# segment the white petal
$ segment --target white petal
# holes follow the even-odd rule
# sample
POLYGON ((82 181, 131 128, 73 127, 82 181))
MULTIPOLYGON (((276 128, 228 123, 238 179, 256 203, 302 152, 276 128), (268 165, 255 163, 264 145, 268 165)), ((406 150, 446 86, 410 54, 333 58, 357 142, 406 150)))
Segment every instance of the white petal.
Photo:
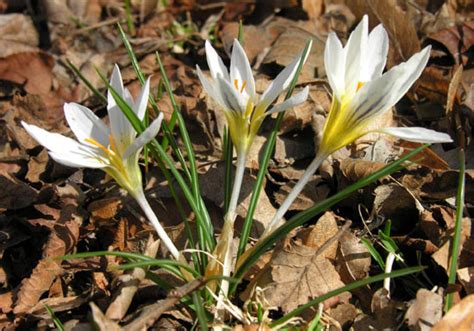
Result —
POLYGON ((243 98, 242 94, 239 93, 228 81, 218 78, 219 88, 220 89, 224 104, 227 105, 227 110, 238 111, 244 113, 246 109, 246 102, 247 100, 243 98))
POLYGON ((416 80, 421 74, 429 58, 430 45, 420 52, 414 55, 406 62, 394 67, 388 72, 376 79, 365 84, 357 93, 351 102, 349 106, 353 114, 358 120, 365 119, 381 114, 396 104, 405 94, 416 80))
POLYGON ((255 93, 255 83, 251 67, 248 59, 245 52, 240 44, 237 39, 234 39, 233 48, 231 57, 230 72, 230 78, 231 84, 235 84, 236 81, 238 90, 242 89, 243 84, 245 84, 245 88, 240 92, 245 94, 252 99, 254 99, 255 93))
POLYGON ((209 96, 217 102, 220 106, 224 108, 228 108, 228 105, 225 104, 222 97, 220 93, 220 90, 215 81, 211 80, 208 79, 203 73, 198 65, 196 65, 196 69, 198 77, 202 84, 204 89, 209 96))
POLYGON ((360 82, 367 82, 372 80, 381 76, 386 63, 387 56, 389 45, 389 41, 387 33, 381 23, 375 28, 373 29, 369 35, 367 45, 367 49, 365 53, 364 57, 361 61, 361 65, 360 82))
POLYGON ((306 86, 302 91, 295 95, 294 95, 282 103, 275 106, 268 111, 267 114, 277 113, 298 105, 306 101, 309 91, 309 86, 306 86))
POLYGON ((421 127, 390 127, 377 130, 380 132, 388 134, 402 139, 414 142, 425 143, 445 143, 453 141, 448 134, 428 129, 421 127))
MULTIPOLYGON (((124 88, 121 73, 119 68, 117 64, 115 64, 114 67, 111 77, 110 82, 110 84, 115 91, 121 96, 123 96, 124 92, 124 88)), ((109 90, 107 96, 108 100, 108 104, 111 105, 111 104, 115 104, 115 100, 109 90)))
POLYGON ((135 153, 139 151, 157 135, 161 126, 163 118, 163 113, 160 113, 158 117, 150 124, 150 126, 137 137, 132 144, 128 146, 123 155, 123 158, 126 159, 135 153))
POLYGON ((143 120, 145 115, 149 97, 150 89, 150 77, 149 77, 142 88, 141 92, 138 98, 134 104, 133 109, 138 118, 142 121, 143 120))
POLYGON ((288 88, 292 81, 295 75, 299 65, 299 64, 302 59, 303 65, 309 55, 312 44, 311 40, 309 47, 306 57, 303 60, 302 57, 303 51, 299 53, 291 63, 283 70, 279 74, 275 79, 262 94, 260 103, 262 107, 267 107, 274 102, 274 101, 280 94, 284 90, 288 88))
POLYGON ((345 55, 342 44, 335 33, 331 32, 328 37, 326 43, 324 55, 324 59, 326 74, 330 85, 334 95, 340 100, 344 92, 344 77, 345 59, 345 55))
POLYGON ((221 58, 217 53, 208 40, 206 40, 205 44, 206 56, 208 65, 213 79, 217 79, 217 77, 220 77, 226 80, 230 79, 229 78, 229 75, 227 69, 224 64, 221 58))
POLYGON ((108 165, 105 163, 99 162, 98 159, 91 158, 80 154, 74 153, 61 153, 49 152, 49 155, 57 162, 64 165, 69 167, 86 168, 90 168, 97 169, 104 168, 108 165))
POLYGON ((345 48, 345 79, 344 77, 345 85, 345 94, 352 95, 354 94, 360 80, 361 68, 362 61, 364 61, 363 57, 366 50, 368 35, 368 18, 365 14, 362 20, 351 34, 345 48))
POLYGON ((52 133, 33 125, 30 125, 24 122, 21 122, 26 131, 36 140, 49 151, 51 156, 60 163, 68 166, 79 167, 101 168, 105 166, 105 165, 97 160, 101 158, 101 154, 97 154, 95 150, 84 145, 82 145, 78 142, 72 139, 56 133, 52 133))
POLYGON ((91 138, 95 140, 104 146, 108 146, 109 142, 109 130, 102 120, 101 120, 88 108, 75 103, 64 103, 64 111, 67 122, 78 140, 82 143, 86 143, 85 140, 91 138))

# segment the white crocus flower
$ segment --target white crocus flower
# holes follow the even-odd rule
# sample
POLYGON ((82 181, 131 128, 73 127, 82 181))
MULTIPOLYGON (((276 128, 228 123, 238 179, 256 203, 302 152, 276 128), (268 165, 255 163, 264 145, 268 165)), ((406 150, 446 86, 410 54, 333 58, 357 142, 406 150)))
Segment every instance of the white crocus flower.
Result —
MULTIPOLYGON (((48 150, 51 157, 57 162, 70 167, 81 167, 102 169, 109 175, 137 201, 157 231, 160 237, 173 256, 178 259, 180 255, 173 243, 164 230, 145 197, 142 186, 142 177, 138 162, 140 153, 144 146, 156 136, 160 128, 163 117, 161 113, 144 132, 137 137, 136 132, 116 103, 109 90, 108 95, 108 105, 109 127, 104 123, 88 108, 75 103, 65 103, 64 108, 65 117, 77 140, 56 133, 52 133, 33 125, 22 122, 23 126, 29 134, 48 150)), ((140 120, 144 119, 149 96, 149 78, 146 82, 137 101, 133 100, 129 91, 124 88, 119 67, 115 66, 110 83, 113 88, 130 106, 140 120)))
POLYGON ((331 108, 325 124, 321 143, 316 157, 281 206, 267 228, 266 235, 274 230, 294 200, 298 195, 324 159, 332 153, 370 132, 377 132, 384 133, 414 142, 431 143, 452 142, 450 135, 419 127, 394 127, 369 130, 369 124, 376 120, 379 116, 388 111, 400 100, 420 76, 428 61, 430 52, 430 46, 415 54, 406 62, 400 64, 383 74, 389 45, 388 34, 381 24, 368 33, 368 19, 365 15, 361 22, 351 34, 345 48, 334 32, 330 33, 327 40, 324 57, 327 76, 333 92, 333 96, 331 108))
POLYGON ((301 54, 296 57, 291 64, 286 67, 267 88, 262 95, 258 95, 255 90, 255 82, 249 61, 243 49, 238 40, 234 40, 230 64, 230 73, 226 68, 222 60, 208 40, 205 45, 207 61, 212 79, 207 79, 197 65, 197 74, 205 90, 211 98, 215 100, 223 110, 227 120, 232 140, 238 153, 246 153, 266 116, 272 113, 280 112, 304 102, 310 89, 306 88, 299 93, 285 101, 269 109, 270 106, 284 90, 288 88, 295 75, 300 62, 307 59, 301 59, 301 54))
MULTIPOLYGON (((215 100, 222 109, 226 117, 232 141, 237 153, 237 160, 232 192, 222 231, 215 249, 213 253, 216 258, 207 265, 206 276, 212 276, 217 275, 230 276, 232 269, 232 243, 234 232, 234 221, 244 173, 247 153, 263 121, 267 115, 280 112, 302 103, 307 99, 309 88, 307 87, 297 94, 279 104, 269 108, 282 92, 288 88, 293 80, 301 62, 305 63, 311 42, 304 58, 301 53, 283 70, 261 95, 256 94, 255 82, 249 61, 240 43, 235 39, 233 45, 229 72, 220 57, 208 40, 205 45, 207 61, 212 79, 207 79, 197 65, 197 74, 205 90, 211 98, 215 100)), ((218 302, 216 308, 216 318, 221 319, 224 312, 224 299, 227 295, 229 284, 226 280, 221 282, 218 302)))

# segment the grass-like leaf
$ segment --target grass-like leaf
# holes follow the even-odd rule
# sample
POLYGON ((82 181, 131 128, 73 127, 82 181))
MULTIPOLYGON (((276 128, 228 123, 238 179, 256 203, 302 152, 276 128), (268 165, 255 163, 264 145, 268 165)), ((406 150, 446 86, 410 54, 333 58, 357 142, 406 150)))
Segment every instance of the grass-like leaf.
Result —
MULTIPOLYGON (((458 264, 458 257, 460 249, 462 222, 464 203, 465 181, 465 156, 464 149, 460 147, 458 156, 459 158, 459 167, 460 165, 459 174, 458 185, 456 197, 456 215, 454 232, 452 241, 451 246, 451 258, 449 268, 449 272, 448 285, 454 285, 456 281, 456 277, 458 264)), ((452 307, 454 293, 448 293, 446 297, 445 304, 445 313, 452 307)))
POLYGON ((44 305, 44 306, 46 310, 51 317, 53 321, 53 322, 56 327, 58 331, 63 331, 65 330, 64 326, 57 316, 56 316, 54 311, 53 310, 49 305, 45 304, 44 305))

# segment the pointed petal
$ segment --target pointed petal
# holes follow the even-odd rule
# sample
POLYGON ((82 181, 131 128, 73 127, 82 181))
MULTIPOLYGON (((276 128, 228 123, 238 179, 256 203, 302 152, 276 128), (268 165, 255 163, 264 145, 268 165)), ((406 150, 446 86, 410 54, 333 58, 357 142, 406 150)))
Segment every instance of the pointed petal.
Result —
POLYGON ((229 75, 227 69, 224 64, 221 58, 217 53, 208 40, 206 40, 205 44, 206 56, 208 65, 213 79, 217 79, 217 77, 220 77, 226 80, 230 79, 229 78, 229 75))
POLYGON ((163 113, 160 113, 158 117, 151 123, 149 127, 138 136, 131 145, 128 146, 123 155, 123 158, 126 159, 135 153, 139 151, 157 135, 161 126, 163 118, 163 113))
POLYGON ((345 79, 344 77, 345 85, 345 93, 352 96, 355 92, 360 80, 361 70, 361 65, 364 60, 363 56, 366 50, 368 35, 368 18, 365 14, 362 20, 351 34, 345 48, 345 79))
POLYGON ((279 96, 282 91, 289 87, 295 75, 301 60, 304 64, 309 55, 312 43, 311 43, 306 58, 302 60, 303 51, 299 53, 291 63, 283 70, 279 74, 275 79, 268 87, 264 92, 261 97, 260 106, 266 108, 273 103, 275 99, 279 96))
POLYGON ((106 167, 105 165, 97 160, 101 158, 101 155, 97 154, 93 149, 79 143, 72 139, 56 133, 52 133, 33 125, 30 125, 24 122, 21 122, 22 125, 29 134, 50 152, 50 155, 59 162, 67 166, 77 167, 100 168, 106 167))
POLYGON ((388 134, 408 141, 423 143, 445 143, 453 141, 448 134, 428 129, 421 127, 391 127, 378 130, 380 132, 388 134))
POLYGON ((240 44, 237 39, 234 39, 233 48, 231 57, 230 72, 230 78, 231 84, 235 84, 235 80, 238 84, 238 89, 241 89, 243 84, 245 84, 245 87, 242 92, 252 99, 254 99, 255 95, 255 83, 251 67, 248 59, 246 55, 244 50, 240 44))
POLYGON ((336 34, 333 32, 331 32, 328 37, 325 48, 324 59, 326 74, 330 85, 334 95, 339 99, 340 101, 344 93, 344 77, 345 57, 345 53, 342 45, 336 34))
MULTIPOLYGON (((109 124, 111 133, 115 140, 115 142, 120 153, 122 153, 132 141, 136 134, 136 133, 131 124, 116 103, 112 95, 109 90, 108 97, 108 102, 107 109, 109 117, 109 124)), ((128 90, 124 89, 120 71, 117 65, 115 65, 110 84, 118 93, 123 99, 133 107, 132 99, 128 90)))
POLYGON ((266 114, 268 114, 277 113, 293 107, 305 102, 308 96, 309 90, 309 86, 306 86, 302 91, 295 95, 294 95, 282 103, 275 106, 269 110, 266 114))
POLYGON ((225 104, 222 97, 220 93, 220 89, 214 81, 208 79, 203 73, 198 65, 196 65, 196 69, 198 77, 202 84, 204 89, 209 96, 213 99, 222 107, 226 109, 229 107, 225 104))
POLYGON ((101 120, 88 108, 75 103, 64 103, 64 111, 66 119, 71 129, 77 138, 81 143, 85 143, 85 139, 92 138, 101 144, 107 146, 109 142, 109 130, 102 120, 101 120))
POLYGON ((133 109, 137 116, 141 121, 143 120, 145 115, 149 97, 150 89, 150 76, 146 81, 142 88, 141 92, 138 98, 134 104, 133 109))
POLYGON ((369 35, 367 45, 367 49, 365 53, 364 59, 362 59, 360 81, 363 82, 367 82, 377 78, 381 76, 386 63, 387 55, 389 46, 389 42, 388 35, 382 24, 380 24, 373 29, 369 35))
MULTIPOLYGON (((115 64, 114 67, 111 77, 110 82, 110 84, 113 88, 119 95, 123 96, 124 92, 124 88, 121 73, 119 68, 117 64, 115 64)), ((107 96, 108 100, 108 104, 115 104, 115 101, 113 97, 110 92, 109 90, 107 96)))
POLYGON ((416 80, 421 74, 429 58, 430 45, 420 52, 414 55, 406 62, 394 67, 388 72, 376 79, 365 84, 357 93, 349 106, 352 114, 357 121, 364 120, 379 115, 392 107, 402 98, 416 80))

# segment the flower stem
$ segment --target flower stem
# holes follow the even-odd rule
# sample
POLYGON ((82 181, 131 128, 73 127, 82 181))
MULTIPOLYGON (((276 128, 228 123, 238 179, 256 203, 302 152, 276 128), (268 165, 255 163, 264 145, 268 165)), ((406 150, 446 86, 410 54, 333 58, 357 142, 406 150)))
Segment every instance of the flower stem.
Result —
POLYGON ((159 237, 165 246, 170 252, 174 259, 178 261, 180 260, 180 254, 178 250, 171 239, 166 232, 160 223, 157 217, 153 211, 142 190, 139 192, 133 195, 136 200, 144 212, 149 221, 150 221, 157 232, 159 237))
POLYGON ((297 183, 295 185, 292 190, 288 195, 285 200, 275 214, 273 218, 268 225, 262 237, 269 235, 278 226, 280 221, 288 210, 291 205, 296 198, 301 192, 306 184, 316 171, 324 160, 326 159, 327 155, 323 154, 317 154, 316 156, 297 183))
POLYGON ((240 193, 244 175, 245 169, 246 157, 246 153, 238 153, 237 158, 236 167, 236 171, 230 200, 229 207, 227 211, 225 219, 229 219, 233 222, 236 216, 236 210, 240 193))

